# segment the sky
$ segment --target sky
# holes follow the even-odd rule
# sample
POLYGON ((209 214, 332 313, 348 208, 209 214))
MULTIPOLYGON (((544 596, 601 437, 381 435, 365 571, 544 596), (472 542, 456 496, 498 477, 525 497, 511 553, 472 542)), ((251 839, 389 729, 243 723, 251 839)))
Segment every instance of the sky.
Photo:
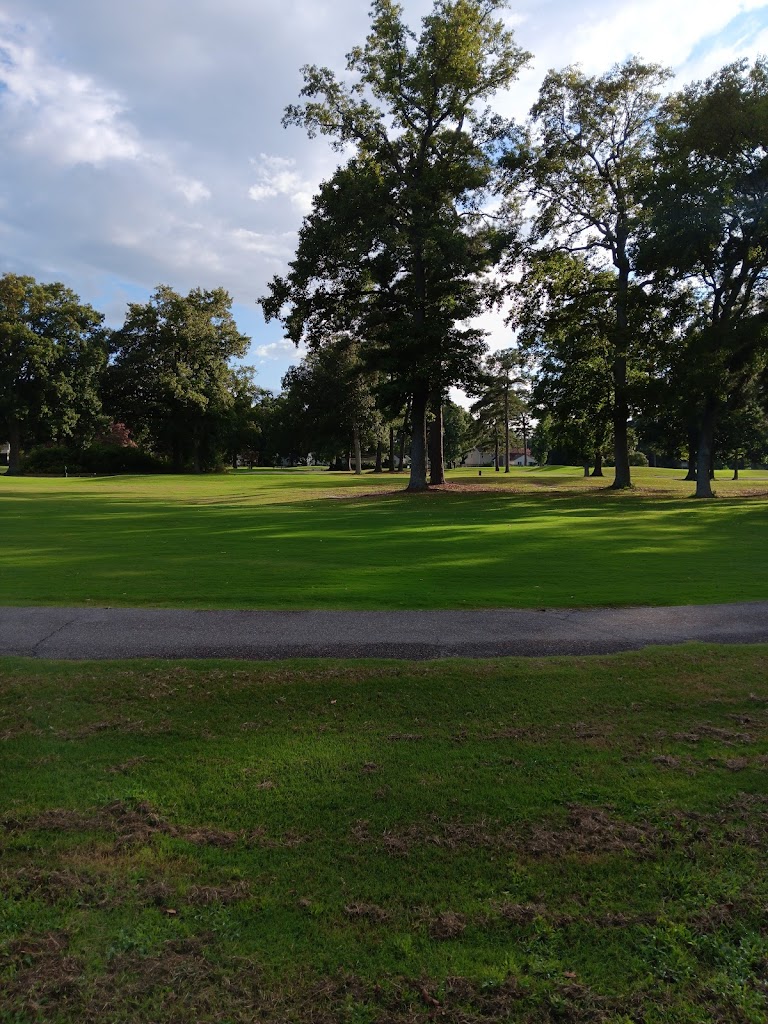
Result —
MULTIPOLYGON (((236 321, 253 342, 245 362, 256 367, 259 385, 277 391, 286 368, 301 357, 275 321, 265 325, 256 301, 274 274, 284 272, 293 254, 297 231, 320 182, 331 174, 339 159, 324 139, 309 140, 300 128, 281 128, 284 106, 299 99, 302 64, 320 64, 344 74, 346 52, 365 39, 369 7, 360 0, 139 0, 0 0, 0 135, 3 140, 0 186, 0 272, 27 273, 42 281, 62 281, 106 315, 109 326, 121 325, 128 302, 145 302, 160 282, 182 291, 223 286, 233 295, 236 321)), ((768 52, 768 3, 756 0, 521 0, 506 12, 519 45, 533 54, 531 65, 494 104, 501 113, 524 121, 547 70, 578 62, 587 74, 600 74, 633 53, 674 70, 673 88, 704 77, 733 60, 768 52)), ((491 349, 509 346, 512 336, 498 313, 481 317, 491 349)), ((414 28, 431 7, 431 0, 402 0, 405 20, 414 28)))

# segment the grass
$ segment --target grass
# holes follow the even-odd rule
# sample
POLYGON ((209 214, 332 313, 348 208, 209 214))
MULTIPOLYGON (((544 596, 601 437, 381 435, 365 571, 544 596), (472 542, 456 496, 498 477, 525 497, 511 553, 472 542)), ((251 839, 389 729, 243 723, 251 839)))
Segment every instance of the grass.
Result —
POLYGON ((758 600, 768 598, 768 549, 764 542, 768 495, 768 474, 745 472, 739 482, 717 481, 718 500, 697 503, 679 471, 636 470, 637 487, 630 493, 610 493, 607 481, 584 479, 578 470, 543 467, 498 474, 463 470, 448 474, 453 490, 417 496, 402 493, 403 477, 264 470, 200 477, 131 477, 64 479, 0 478, 0 602, 16 605, 94 605, 210 608, 327 609, 453 608, 671 604, 758 600))
POLYGON ((0 885, 0 1019, 9 1024, 166 1024, 273 1022, 344 1024, 611 1022, 617 1024, 763 1024, 768 1014, 768 880, 766 876, 768 731, 767 648, 691 646, 593 658, 420 663, 60 663, 7 659, 0 664, 0 885))

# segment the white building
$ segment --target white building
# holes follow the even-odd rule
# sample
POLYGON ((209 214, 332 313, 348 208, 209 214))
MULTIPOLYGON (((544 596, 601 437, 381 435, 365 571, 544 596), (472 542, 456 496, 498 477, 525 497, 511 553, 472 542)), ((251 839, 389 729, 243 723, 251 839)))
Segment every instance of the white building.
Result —
MULTIPOLYGON (((475 446, 465 457, 462 464, 467 467, 486 467, 494 465, 494 452, 482 450, 475 446)), ((539 464, 531 457, 530 448, 525 453, 521 448, 510 449, 510 465, 521 466, 525 465, 534 466, 539 464)), ((500 447, 499 456, 499 464, 504 465, 504 450, 500 447)))

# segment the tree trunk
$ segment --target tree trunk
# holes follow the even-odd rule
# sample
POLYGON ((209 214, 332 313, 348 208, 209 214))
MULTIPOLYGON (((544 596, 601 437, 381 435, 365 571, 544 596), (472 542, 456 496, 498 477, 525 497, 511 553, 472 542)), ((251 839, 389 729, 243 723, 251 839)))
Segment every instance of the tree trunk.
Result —
POLYGON ((20 456, 21 442, 21 434, 19 421, 15 416, 11 416, 9 420, 9 437, 8 437, 10 448, 8 460, 8 467, 6 475, 11 476, 21 475, 21 460, 20 456))
POLYGON ((430 403, 434 416, 429 431, 430 484, 431 485, 440 485, 445 484, 444 455, 443 448, 443 413, 441 395, 434 395, 430 403))
MULTIPOLYGON (((615 477, 611 487, 615 489, 624 489, 632 487, 628 449, 628 407, 625 399, 621 401, 617 397, 613 416, 614 430, 615 477)), ((626 383, 626 358, 622 357, 614 361, 614 388, 617 396, 620 389, 623 396, 626 383), (623 378, 623 384, 617 384, 617 378, 623 378)))
POLYGON ((395 455, 394 426, 390 425, 389 430, 389 466, 388 473, 394 473, 395 471, 394 459, 395 455))
POLYGON ((602 478, 604 476, 603 472, 602 455, 601 451, 596 451, 594 455, 594 468, 591 474, 592 477, 598 477, 602 478))
POLYGON ((506 475, 510 472, 510 441, 509 418, 509 386, 506 386, 504 393, 505 436, 504 471, 506 475))
POLYGON ((412 429, 410 478, 407 491, 422 491, 428 488, 426 466, 427 448, 426 431, 427 389, 422 387, 414 391, 411 407, 412 429))
POLYGON ((589 464, 590 463, 586 462, 583 465, 583 474, 586 479, 590 476, 590 469, 589 464))
POLYGON ((383 444, 380 438, 377 443, 375 467, 374 469, 374 473, 381 474, 383 470, 382 462, 383 458, 383 444))
POLYGON ((495 472, 500 472, 499 447, 499 439, 498 430, 496 429, 494 436, 495 447, 494 450, 494 462, 495 472))
POLYGON ((732 480, 738 481, 739 477, 738 459, 736 459, 734 463, 734 468, 732 480))
POLYGON ((715 414, 711 404, 707 402, 702 418, 698 443, 696 482, 695 498, 711 498, 715 495, 712 490, 710 473, 715 422, 715 414))
POLYGON ((694 429, 688 430, 688 471, 684 479, 692 482, 696 480, 696 468, 698 456, 698 432, 694 429))
POLYGON ((361 446, 359 428, 356 423, 353 428, 353 443, 354 447, 355 475, 361 475, 362 471, 362 467, 361 446))
POLYGON ((523 449, 523 463, 524 467, 528 467, 527 442, 527 436, 528 424, 524 415, 522 423, 523 449))
POLYGON ((406 407, 400 434, 400 439, 399 462, 398 471, 402 471, 404 468, 405 442, 409 417, 411 413, 411 399, 409 395, 406 403, 406 407))
MULTIPOLYGON (((629 286, 629 264, 623 254, 619 261, 619 270, 616 295, 616 323, 615 336, 613 341, 614 355, 612 370, 614 393, 613 418, 614 434, 615 477, 611 487, 615 489, 623 489, 631 487, 631 474, 629 462, 628 429, 629 411, 627 393, 628 302, 629 286)), ((618 239, 621 253, 626 242, 626 232, 622 227, 622 237, 618 239)))

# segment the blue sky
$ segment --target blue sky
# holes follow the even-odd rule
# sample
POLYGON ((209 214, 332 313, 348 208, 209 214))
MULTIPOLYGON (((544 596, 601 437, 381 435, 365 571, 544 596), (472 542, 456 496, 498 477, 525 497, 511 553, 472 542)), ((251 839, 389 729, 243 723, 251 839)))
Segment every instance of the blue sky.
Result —
MULTIPOLYGON (((297 230, 319 182, 332 171, 338 158, 322 140, 308 141, 298 129, 283 130, 279 123, 284 106, 298 97, 301 64, 318 63, 343 71, 345 53, 366 35, 367 7, 358 0, 233 0, 66 0, 0 0, 0 126, 4 143, 0 203, 0 269, 65 282, 119 326, 128 301, 143 301, 161 281, 181 290, 222 285, 234 295, 237 323, 254 341, 247 361, 257 367, 260 385, 274 389, 297 354, 275 323, 265 326, 255 301, 273 274, 284 270, 293 250, 297 230)), ((768 4, 757 0, 582 0, 521 0, 507 12, 521 46, 535 54, 532 65, 496 104, 504 114, 524 119, 547 69, 579 62, 588 73, 600 73, 632 52, 676 71, 675 86, 707 75, 729 61, 768 52, 768 4)), ((508 345, 511 338, 499 315, 482 317, 492 348, 508 345)), ((404 0, 405 18, 414 26, 431 6, 428 0, 404 0)))

